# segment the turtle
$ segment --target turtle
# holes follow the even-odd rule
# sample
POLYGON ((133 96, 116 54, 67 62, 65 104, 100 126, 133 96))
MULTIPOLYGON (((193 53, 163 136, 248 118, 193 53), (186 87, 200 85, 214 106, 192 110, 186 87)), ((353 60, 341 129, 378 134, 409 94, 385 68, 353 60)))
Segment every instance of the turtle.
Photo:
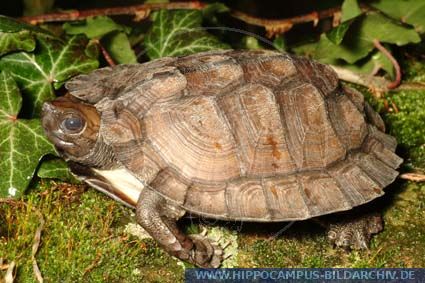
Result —
MULTIPOLYGON (((126 64, 98 69, 90 73, 76 76, 65 84, 68 93, 42 106, 42 124, 48 137, 76 176, 91 186, 136 210, 136 220, 169 254, 200 267, 218 267, 223 259, 223 248, 203 234, 185 235, 176 222, 187 214, 227 221, 260 222, 276 222, 299 221, 350 210, 384 195, 383 189, 394 181, 398 174, 397 169, 403 160, 395 152, 397 143, 394 137, 386 134, 383 120, 365 100, 361 93, 341 83, 331 67, 311 59, 270 50, 215 50, 177 57, 166 57, 139 64, 126 64)), ((374 215, 353 215, 343 221, 332 225, 327 235, 336 246, 366 248, 371 235, 382 230, 382 219, 374 215)))

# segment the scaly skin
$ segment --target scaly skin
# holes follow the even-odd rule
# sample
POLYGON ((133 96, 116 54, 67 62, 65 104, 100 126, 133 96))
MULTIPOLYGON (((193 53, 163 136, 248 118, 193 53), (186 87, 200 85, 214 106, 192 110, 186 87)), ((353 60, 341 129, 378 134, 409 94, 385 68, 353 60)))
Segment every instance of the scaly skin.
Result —
POLYGON ((345 219, 330 225, 328 233, 328 238, 330 242, 336 246, 341 247, 345 249, 368 249, 369 243, 373 234, 376 234, 383 230, 383 221, 381 216, 377 213, 373 213, 352 219, 345 219))
POLYGON ((203 235, 199 234, 191 235, 185 235, 177 226, 176 222, 184 215, 185 211, 178 207, 171 204, 164 198, 157 193, 146 187, 141 193, 136 209, 137 221, 168 253, 182 260, 187 261, 197 266, 208 268, 216 268, 220 265, 223 258, 223 250, 218 244, 214 243, 203 235))

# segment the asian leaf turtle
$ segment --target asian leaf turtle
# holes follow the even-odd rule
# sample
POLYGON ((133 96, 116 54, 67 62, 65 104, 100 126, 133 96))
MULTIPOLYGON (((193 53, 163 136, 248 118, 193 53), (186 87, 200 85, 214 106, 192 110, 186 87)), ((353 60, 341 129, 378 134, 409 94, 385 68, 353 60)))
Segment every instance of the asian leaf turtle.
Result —
MULTIPOLYGON (((217 219, 262 222, 295 221, 347 210, 366 203, 384 194, 383 189, 396 178, 402 159, 395 154, 396 140, 385 133, 384 123, 359 92, 341 85, 336 74, 330 67, 308 59, 273 51, 224 50, 206 52, 175 58, 163 58, 142 64, 121 65, 99 69, 89 74, 79 75, 66 83, 68 94, 44 105, 42 123, 49 138, 55 145, 58 151, 69 163, 74 174, 95 188, 136 209, 137 221, 168 253, 202 267, 218 267, 222 259, 222 248, 203 235, 185 235, 175 223, 186 213, 217 219)), ((382 229, 382 224, 375 215, 364 218, 350 220, 331 229, 328 236, 338 245, 364 248, 371 235, 382 229)))

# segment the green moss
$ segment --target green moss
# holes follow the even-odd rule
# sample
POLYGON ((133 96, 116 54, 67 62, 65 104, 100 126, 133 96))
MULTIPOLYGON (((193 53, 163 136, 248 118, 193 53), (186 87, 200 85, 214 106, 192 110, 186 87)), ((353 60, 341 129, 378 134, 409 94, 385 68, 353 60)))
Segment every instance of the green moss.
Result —
MULTIPOLYGON (((37 255, 37 260, 43 275, 45 282, 142 282, 175 282, 182 279, 182 269, 177 265, 177 261, 167 255, 157 247, 153 240, 139 240, 129 235, 124 232, 124 224, 130 221, 135 221, 130 216, 131 211, 94 190, 89 190, 81 195, 82 187, 77 187, 77 192, 71 192, 71 199, 67 198, 69 192, 61 190, 61 185, 56 186, 52 183, 45 183, 38 189, 30 193, 25 200, 28 208, 18 208, 8 205, 0 205, 0 225, 1 229, 0 240, 0 253, 4 260, 16 262, 18 267, 17 282, 34 282, 30 256, 34 233, 39 224, 37 215, 32 211, 31 207, 38 209, 44 216, 46 223, 42 236, 42 244, 37 255)), ((76 187, 63 186, 75 190, 76 187)))
POLYGON ((400 147, 407 151, 408 161, 413 166, 421 168, 425 168, 425 128, 424 124, 425 118, 425 91, 401 91, 393 94, 390 98, 398 108, 398 112, 389 113, 385 116, 389 129, 390 133, 396 137, 400 147))
POLYGON ((310 220, 297 223, 277 238, 271 238, 275 232, 274 224, 262 226, 260 232, 252 232, 252 230, 259 230, 257 225, 253 224, 258 229, 245 227, 245 232, 241 232, 239 236, 239 265, 243 267, 404 267, 425 267, 425 208, 425 184, 405 183, 398 189, 390 190, 386 197, 381 200, 377 206, 384 206, 384 212, 385 230, 373 238, 370 249, 365 251, 348 251, 334 248, 327 242, 325 230, 310 220))

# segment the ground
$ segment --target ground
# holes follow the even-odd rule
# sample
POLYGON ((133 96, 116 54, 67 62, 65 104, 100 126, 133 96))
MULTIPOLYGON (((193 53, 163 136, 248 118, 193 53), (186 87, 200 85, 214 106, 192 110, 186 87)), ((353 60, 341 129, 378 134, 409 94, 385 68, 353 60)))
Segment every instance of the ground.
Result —
MULTIPOLYGON (((43 230, 40 249, 36 258, 46 282, 183 282, 186 265, 169 256, 158 247, 153 240, 145 237, 141 239, 129 232, 135 220, 134 211, 83 185, 70 185, 54 181, 42 180, 35 182, 23 200, 27 204, 0 204, 0 256, 6 263, 14 260, 17 265, 17 282, 36 282, 32 271, 31 250, 34 234, 39 224, 39 218, 34 210, 41 212, 46 222, 43 230)), ((190 233, 207 227, 212 238, 221 235, 220 242, 231 241, 225 252, 231 255, 224 265, 230 267, 425 267, 425 183, 415 183, 399 179, 387 188, 385 196, 368 205, 380 208, 383 212, 385 223, 384 231, 373 238, 370 249, 365 251, 346 251, 334 248, 327 243, 325 230, 315 222, 309 221, 298 222, 289 227, 284 223, 272 224, 234 223, 187 220, 182 223, 190 233)), ((379 103, 369 96, 376 109, 380 109, 391 134, 395 135, 399 143, 398 152, 406 161, 400 170, 406 172, 425 169, 425 91, 390 92, 386 97, 392 109, 386 111, 382 106, 382 99, 379 103)), ((425 67, 414 60, 407 64, 406 80, 425 82, 425 67)))

